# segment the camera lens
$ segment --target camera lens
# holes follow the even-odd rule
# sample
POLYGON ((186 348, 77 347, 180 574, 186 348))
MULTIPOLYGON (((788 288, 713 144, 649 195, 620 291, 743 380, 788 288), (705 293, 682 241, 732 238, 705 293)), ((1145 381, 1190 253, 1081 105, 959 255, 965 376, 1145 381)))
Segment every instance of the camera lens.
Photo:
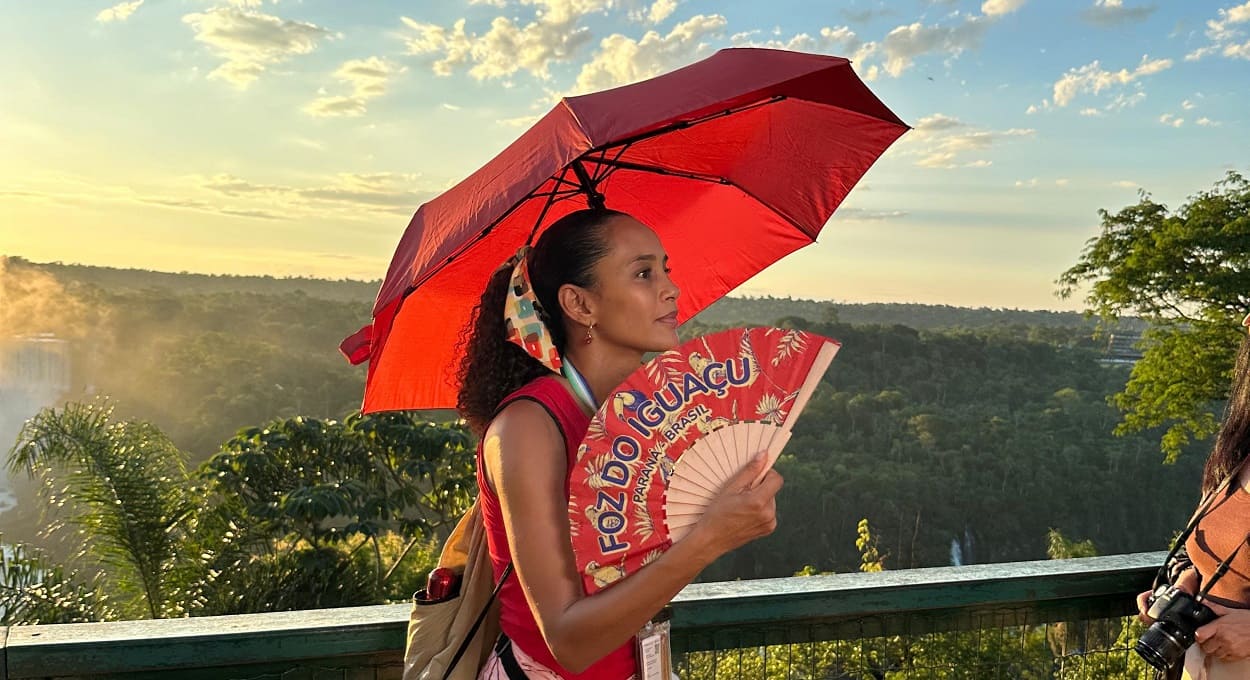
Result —
POLYGON ((1153 667, 1160 670, 1165 670, 1173 665, 1183 657, 1188 646, 1165 627, 1156 622, 1140 637, 1135 646, 1135 651, 1148 663, 1153 667))

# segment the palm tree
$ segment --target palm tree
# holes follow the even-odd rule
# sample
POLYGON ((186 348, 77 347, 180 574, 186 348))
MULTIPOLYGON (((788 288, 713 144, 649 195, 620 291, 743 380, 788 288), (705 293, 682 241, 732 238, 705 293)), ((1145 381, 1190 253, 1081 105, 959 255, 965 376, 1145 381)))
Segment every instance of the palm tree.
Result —
POLYGON ((96 570, 107 592, 118 595, 123 616, 163 617, 184 612, 180 585, 195 568, 193 556, 184 557, 178 549, 193 527, 201 496, 192 489, 181 452, 154 426, 145 422, 112 420, 112 406, 102 399, 92 404, 69 403, 62 409, 45 409, 25 424, 7 460, 10 472, 23 471, 43 485, 44 512, 51 520, 44 532, 50 535, 73 536, 80 546, 73 557, 96 570))

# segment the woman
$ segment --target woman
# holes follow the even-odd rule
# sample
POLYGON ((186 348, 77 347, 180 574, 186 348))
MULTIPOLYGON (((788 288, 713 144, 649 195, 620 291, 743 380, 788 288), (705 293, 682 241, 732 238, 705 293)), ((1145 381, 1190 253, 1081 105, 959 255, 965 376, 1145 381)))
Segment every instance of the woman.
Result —
POLYGON ((529 677, 618 679, 637 673, 633 638, 646 623, 718 556, 775 530, 775 496, 783 482, 772 470, 757 487, 749 482, 764 465, 762 456, 731 480, 690 534, 641 571, 592 596, 585 596, 571 549, 567 504, 568 474, 579 444, 599 403, 641 364, 644 354, 677 346, 676 301, 680 291, 668 276, 667 257, 655 232, 626 214, 604 210, 582 210, 562 218, 545 230, 531 252, 524 249, 492 275, 470 326, 466 355, 460 367, 459 411, 479 437, 478 483, 494 572, 497 580, 511 563, 515 573, 505 578, 500 594, 502 637, 480 678, 518 677, 518 667, 529 677))
MULTIPOLYGON (((1250 452, 1250 335, 1242 341, 1235 365, 1232 387, 1214 449, 1205 464, 1202 488, 1203 501, 1198 508, 1208 508, 1185 543, 1184 551, 1170 570, 1172 582, 1193 595, 1204 588, 1222 561, 1236 552, 1226 573, 1211 585, 1205 602, 1219 617, 1195 631, 1197 643, 1186 655, 1185 671, 1191 678, 1215 680, 1250 677, 1250 546, 1239 548, 1250 536, 1250 464, 1243 464, 1250 452), (1235 475, 1228 485, 1220 486, 1231 475, 1235 475)), ((1139 616, 1147 623, 1154 623, 1147 614, 1150 591, 1138 595, 1139 616)), ((1250 326, 1250 316, 1246 316, 1242 326, 1250 326)))

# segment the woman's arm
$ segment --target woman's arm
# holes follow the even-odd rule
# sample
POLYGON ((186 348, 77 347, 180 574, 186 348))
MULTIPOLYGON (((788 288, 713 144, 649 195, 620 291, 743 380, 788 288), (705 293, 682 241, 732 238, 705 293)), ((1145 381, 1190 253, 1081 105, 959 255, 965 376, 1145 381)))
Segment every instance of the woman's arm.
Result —
POLYGON ((499 497, 515 570, 549 649, 562 667, 579 673, 633 637, 640 628, 719 555, 775 530, 775 495, 781 484, 781 477, 773 470, 758 487, 743 490, 763 464, 762 458, 736 477, 690 533, 647 567, 594 596, 585 596, 571 549, 568 509, 564 488, 567 462, 563 437, 547 411, 532 401, 518 401, 508 406, 494 421, 483 439, 487 475, 499 497))

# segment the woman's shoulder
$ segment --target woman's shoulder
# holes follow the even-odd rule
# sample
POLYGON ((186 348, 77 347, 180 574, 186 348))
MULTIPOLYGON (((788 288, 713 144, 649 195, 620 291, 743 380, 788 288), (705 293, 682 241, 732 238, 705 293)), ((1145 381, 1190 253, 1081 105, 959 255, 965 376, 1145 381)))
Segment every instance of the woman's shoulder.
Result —
POLYGON ((563 389, 555 378, 542 377, 532 381, 506 398, 489 425, 485 433, 484 439, 495 437, 529 439, 541 436, 549 436, 562 441, 562 434, 551 401, 552 389, 563 389))

